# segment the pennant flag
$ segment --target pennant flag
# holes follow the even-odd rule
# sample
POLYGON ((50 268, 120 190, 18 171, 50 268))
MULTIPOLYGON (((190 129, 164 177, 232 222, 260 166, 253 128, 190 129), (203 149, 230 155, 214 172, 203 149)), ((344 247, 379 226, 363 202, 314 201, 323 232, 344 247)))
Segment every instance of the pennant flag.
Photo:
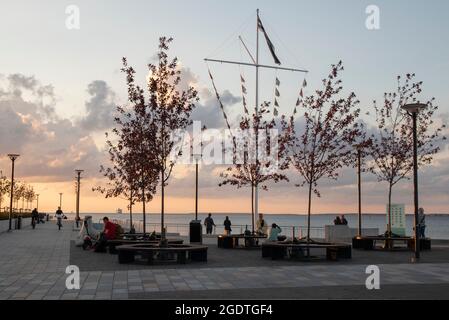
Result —
POLYGON ((296 104, 296 106, 299 106, 301 102, 301 101, 298 97, 296 104))
POLYGON ((276 64, 280 65, 281 63, 275 53, 275 48, 268 36, 260 19, 259 17, 258 20, 258 28, 263 32, 268 46, 271 53, 276 64))
POLYGON ((245 105, 244 110, 247 115, 249 113, 247 108, 246 107, 245 105))
POLYGON ((303 99, 304 96, 303 93, 303 89, 301 89, 300 91, 300 95, 303 99))
POLYGON ((247 94, 247 92, 245 86, 242 85, 242 90, 243 94, 247 94))
POLYGON ((243 104, 246 108, 246 104, 247 105, 245 96, 243 96, 243 104))
POLYGON ((274 113, 274 116, 278 116, 278 111, 275 107, 274 111, 273 115, 274 113))
POLYGON ((275 90, 275 95, 278 97, 280 97, 280 94, 277 88, 275 90))
POLYGON ((280 81, 276 76, 276 86, 280 86, 280 81))
POLYGON ((244 83, 245 83, 245 80, 242 75, 240 75, 241 79, 241 82, 244 83))
POLYGON ((307 82, 305 78, 303 82, 303 87, 306 87, 307 86, 307 82))
POLYGON ((275 99, 275 101, 274 105, 277 107, 279 107, 279 105, 277 99, 275 99))
POLYGON ((294 114, 298 113, 297 112, 297 110, 295 106, 293 113, 294 114))

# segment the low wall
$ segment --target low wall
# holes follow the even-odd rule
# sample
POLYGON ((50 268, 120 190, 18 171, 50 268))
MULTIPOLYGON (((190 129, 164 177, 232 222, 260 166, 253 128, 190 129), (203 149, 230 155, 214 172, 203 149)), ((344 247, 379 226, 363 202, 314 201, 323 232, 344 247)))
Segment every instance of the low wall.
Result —
MULTIPOLYGON (((352 242, 352 238, 358 235, 358 228, 350 228, 345 225, 326 225, 325 228, 325 241, 332 242, 345 242, 350 243, 352 242)), ((375 236, 379 235, 379 228, 362 228, 362 235, 369 236, 375 236)))
MULTIPOLYGON (((0 220, 0 233, 5 232, 7 232, 9 228, 9 220, 0 220)), ((22 221, 22 228, 27 228, 31 226, 31 218, 23 218, 22 221)), ((14 230, 16 226, 16 219, 12 219, 12 229, 14 230)))

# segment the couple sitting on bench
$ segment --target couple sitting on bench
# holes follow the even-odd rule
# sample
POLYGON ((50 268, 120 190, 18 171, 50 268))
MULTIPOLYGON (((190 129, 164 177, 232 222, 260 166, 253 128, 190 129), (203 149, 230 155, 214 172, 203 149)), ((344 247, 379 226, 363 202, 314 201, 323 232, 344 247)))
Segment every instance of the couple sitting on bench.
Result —
POLYGON ((108 217, 103 218, 104 225, 104 229, 95 240, 91 235, 86 235, 82 246, 84 250, 89 248, 94 249, 95 252, 106 252, 106 249, 108 240, 112 240, 116 239, 123 233, 123 229, 120 225, 113 223, 109 221, 108 217))

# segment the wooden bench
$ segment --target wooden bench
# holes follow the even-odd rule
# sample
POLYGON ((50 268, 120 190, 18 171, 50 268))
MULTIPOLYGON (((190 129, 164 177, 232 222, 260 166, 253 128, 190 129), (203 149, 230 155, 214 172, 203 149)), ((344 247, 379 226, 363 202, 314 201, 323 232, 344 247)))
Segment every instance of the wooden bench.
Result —
POLYGON ((140 255, 144 258, 146 258, 149 264, 153 263, 156 254, 159 254, 165 260, 170 260, 175 255, 177 263, 184 264, 189 260, 194 261, 207 262, 207 246, 197 245, 186 245, 172 244, 167 247, 161 247, 157 245, 147 244, 132 244, 130 245, 122 245, 117 247, 119 264, 130 263, 135 262, 135 256, 140 255))
POLYGON ((258 247, 257 243, 259 239, 265 239, 268 237, 264 236, 250 235, 238 234, 240 235, 219 235, 217 238, 217 244, 218 248, 222 248, 229 249, 240 247, 239 245, 239 241, 240 239, 244 239, 244 248, 258 247))
MULTIPOLYGON (((396 237, 374 236, 369 236, 365 237, 356 237, 352 239, 353 248, 358 249, 371 250, 375 250, 377 241, 384 241, 384 249, 390 249, 388 250, 399 249, 394 246, 396 241, 402 242, 407 245, 407 250, 414 250, 415 242, 415 238, 411 237, 396 237)), ((427 238, 423 238, 425 239, 420 239, 420 250, 431 250, 431 239, 427 238)))
MULTIPOLYGON (((106 245, 110 254, 117 254, 117 252, 116 247, 121 245, 140 244, 147 244, 158 245, 160 241, 161 240, 146 240, 124 239, 115 239, 113 240, 108 240, 106 245)), ((181 239, 167 239, 169 245, 170 244, 183 244, 183 240, 181 239)))
POLYGON ((297 243, 275 242, 268 241, 262 244, 262 258, 270 258, 274 260, 288 258, 310 258, 310 249, 322 249, 326 250, 326 259, 329 260, 335 261, 339 259, 350 259, 352 256, 352 248, 350 244, 312 243, 297 243))

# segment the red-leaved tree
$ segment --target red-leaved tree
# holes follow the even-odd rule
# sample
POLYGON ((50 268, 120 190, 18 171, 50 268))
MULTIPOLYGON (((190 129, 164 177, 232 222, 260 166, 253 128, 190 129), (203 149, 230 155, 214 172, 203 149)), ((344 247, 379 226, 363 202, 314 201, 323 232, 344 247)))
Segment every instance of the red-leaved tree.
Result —
POLYGON ((304 180, 295 186, 308 186, 308 198, 307 241, 310 242, 310 221, 311 215, 312 193, 320 197, 318 189, 318 181, 324 177, 336 180, 342 167, 350 164, 354 142, 359 134, 359 125, 357 121, 360 111, 357 107, 359 103, 355 94, 351 93, 345 98, 339 97, 342 90, 342 81, 339 76, 343 68, 341 60, 338 64, 332 65, 331 70, 327 78, 322 80, 323 88, 315 91, 315 94, 305 97, 301 106, 304 120, 303 127, 298 128, 293 117, 289 119, 283 118, 283 130, 290 134, 289 153, 289 158, 292 166, 304 180))
MULTIPOLYGON (((403 80, 399 75, 397 79, 398 85, 396 91, 383 94, 384 98, 380 106, 374 100, 374 108, 376 116, 377 132, 371 136, 373 143, 371 153, 372 161, 370 167, 379 181, 384 181, 388 183, 388 219, 387 234, 391 236, 391 213, 392 189, 401 180, 408 179, 413 167, 413 128, 412 119, 402 107, 409 103, 415 103, 422 90, 422 82, 414 81, 415 74, 407 74, 403 80)), ((434 155, 440 150, 439 140, 446 138, 441 133, 445 125, 435 123, 433 117, 438 108, 435 104, 435 97, 425 103, 427 107, 419 112, 417 121, 418 153, 418 166, 431 164, 434 155)))

